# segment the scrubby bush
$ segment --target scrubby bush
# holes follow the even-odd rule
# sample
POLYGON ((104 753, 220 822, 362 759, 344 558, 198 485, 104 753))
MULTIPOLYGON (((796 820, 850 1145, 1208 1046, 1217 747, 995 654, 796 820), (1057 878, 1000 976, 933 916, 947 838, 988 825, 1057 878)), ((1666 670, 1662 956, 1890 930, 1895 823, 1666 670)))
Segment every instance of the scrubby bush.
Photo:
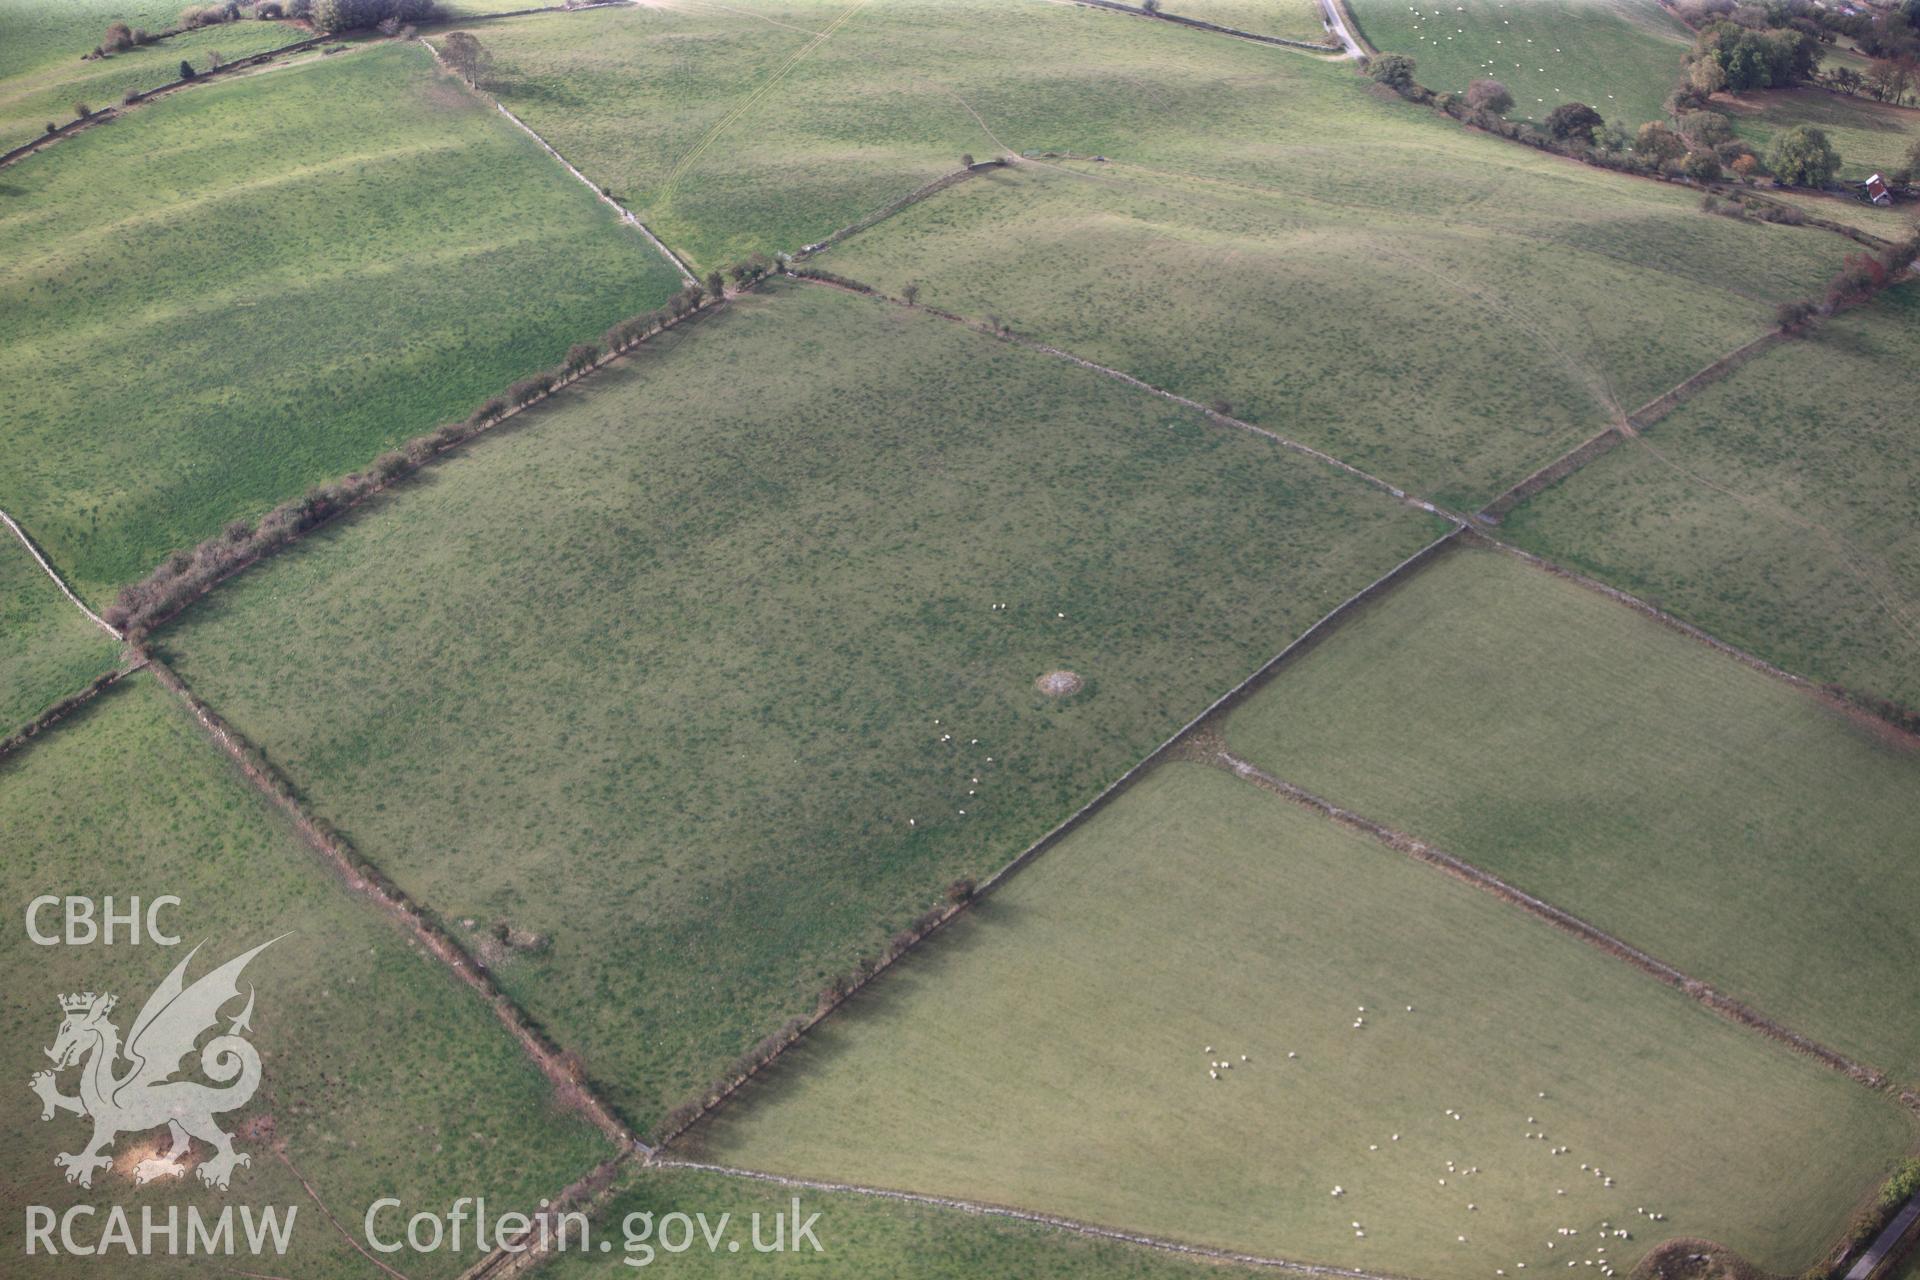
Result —
POLYGON ((1688 178, 1701 182, 1715 181, 1720 178, 1722 170, 1718 157, 1710 151, 1695 151, 1687 154, 1682 163, 1682 170, 1688 178))
POLYGON ((1404 94, 1415 87, 1416 62, 1413 58, 1400 54, 1383 54, 1372 59, 1368 66, 1368 74, 1375 81, 1404 94))
POLYGON ((1503 115, 1513 107, 1514 101, 1510 92, 1504 84, 1496 79, 1485 78, 1475 80, 1469 85, 1466 95, 1467 105, 1474 110, 1498 116, 1503 115))
POLYGON ((1568 102, 1554 108, 1545 121, 1546 129, 1549 135, 1560 141, 1580 140, 1590 145, 1594 140, 1594 131, 1604 125, 1604 119, 1597 110, 1587 104, 1578 102, 1568 102))
POLYGON ((121 52, 133 48, 137 44, 132 28, 124 21, 115 21, 109 24, 99 47, 104 52, 109 54, 121 52))

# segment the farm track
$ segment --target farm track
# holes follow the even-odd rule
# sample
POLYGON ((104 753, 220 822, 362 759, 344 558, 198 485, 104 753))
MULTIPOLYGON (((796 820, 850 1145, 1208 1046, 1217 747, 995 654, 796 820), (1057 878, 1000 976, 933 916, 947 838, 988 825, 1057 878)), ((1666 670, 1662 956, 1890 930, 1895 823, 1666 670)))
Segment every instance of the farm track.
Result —
POLYGON ((1874 1090, 1886 1090, 1886 1073, 1855 1061, 1822 1043, 1790 1029, 1748 1005, 1720 993, 1706 983, 1574 915, 1446 851, 1406 833, 1367 818, 1282 779, 1222 748, 1206 762, 1266 791, 1325 816, 1338 825, 1371 838, 1516 907, 1603 952, 1625 962, 1686 995, 1735 1024, 1757 1032, 1874 1090))
POLYGON ((1095 1239, 1120 1242, 1222 1263, 1240 1264, 1330 1280, 1404 1280, 1395 1274, 1323 1265, 1212 1248, 989 1203, 856 1184, 814 1180, 728 1166, 656 1157, 648 1161, 648 1167, 703 1172, 797 1189, 844 1193, 961 1211, 980 1216, 1000 1217, 1041 1225, 1095 1239))

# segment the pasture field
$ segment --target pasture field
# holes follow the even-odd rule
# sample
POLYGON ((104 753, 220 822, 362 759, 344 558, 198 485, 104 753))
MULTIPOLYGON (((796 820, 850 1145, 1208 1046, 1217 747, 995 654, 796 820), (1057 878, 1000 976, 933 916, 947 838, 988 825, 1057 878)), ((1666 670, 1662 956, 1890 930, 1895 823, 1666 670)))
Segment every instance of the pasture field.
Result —
POLYGON ((1414 56, 1418 82, 1438 92, 1463 93, 1474 78, 1496 78, 1508 87, 1516 101, 1509 118, 1541 121, 1560 103, 1581 100, 1630 133, 1647 121, 1664 119, 1663 101, 1680 78, 1693 36, 1655 0, 1571 0, 1561 3, 1485 0, 1411 5, 1405 0, 1348 0, 1366 37, 1377 49, 1414 56))
POLYGON ((1920 499, 1908 425, 1895 406, 1910 396, 1913 352, 1920 347, 1920 286, 1908 285, 1824 324, 1807 338, 1772 350, 1703 392, 1629 446, 1602 457, 1509 515, 1503 532, 1524 545, 1649 598, 1720 636, 1795 672, 1920 707, 1920 499))
POLYGON ((729 1164, 1018 1205, 1108 1225, 1295 1259, 1450 1280, 1598 1259, 1625 1270, 1662 1238, 1707 1233, 1776 1273, 1812 1264, 1914 1137, 1912 1121, 1886 1099, 1713 1016, 1678 993, 1474 889, 1213 768, 1174 763, 1161 768, 873 984, 694 1134, 700 1154, 729 1164), (1632 1238, 1600 1236, 1603 1220, 1632 1238))
POLYGON ((202 73, 210 67, 209 54, 216 52, 227 61, 296 42, 312 34, 300 28, 276 21, 240 21, 189 32, 92 62, 79 59, 104 33, 105 20, 74 38, 82 43, 51 64, 0 80, 0 151, 16 146, 42 133, 46 121, 63 125, 75 117, 75 102, 85 102, 95 109, 119 106, 125 91, 150 89, 177 79, 179 63, 188 59, 202 73))
POLYGON ((1783 189, 1765 192, 1768 198, 1796 205, 1811 215, 1854 227, 1888 240, 1895 240, 1912 233, 1919 219, 1912 205, 1876 207, 1863 200, 1816 194, 1808 191, 1783 189))
POLYGON ((1318 0, 1176 0, 1161 5, 1165 12, 1206 21, 1252 33, 1305 41, 1320 41, 1327 36, 1318 0))
POLYGON ((794 251, 954 169, 961 154, 1071 151, 1311 192, 1337 205, 1369 208, 1446 196, 1448 207, 1467 214, 1496 205, 1482 182, 1521 168, 1544 174, 1568 166, 1469 134, 1425 111, 1379 97, 1349 63, 1069 4, 989 0, 797 1, 745 10, 701 2, 601 10, 557 20, 526 18, 487 24, 485 40, 497 59, 493 89, 595 180, 609 183, 664 239, 705 265, 721 265, 749 251, 794 251))
POLYGON ((1905 1080, 1920 1078, 1920 1008, 1892 998, 1920 945, 1920 871, 1910 854, 1920 801, 1920 752, 1782 682, 1759 673, 1591 591, 1497 552, 1467 552, 1443 558, 1374 604, 1232 715, 1226 733, 1238 754, 1333 802, 1446 849, 1818 1040, 1905 1080))
POLYGON ((0 8, 0 84, 26 72, 64 63, 78 66, 80 57, 99 43, 108 24, 117 19, 156 32, 175 26, 183 6, 175 0, 11 0, 0 8))
POLYGON ((74 609, 11 532, 0 526, 0 738, 5 736, 62 697, 78 691, 96 677, 113 669, 120 644, 74 609))
MULTIPOLYGON (((1032 0, 800 0, 745 9, 697 1, 586 12, 559 22, 528 17, 487 24, 485 41, 497 60, 491 89, 596 181, 608 183, 668 243, 707 268, 752 252, 794 251, 956 167, 963 152, 986 158, 1007 149, 1050 148, 1113 152, 1193 140, 1197 119, 1253 137, 1271 132, 1284 95, 1270 79, 1290 80, 1315 57, 1118 14, 1032 0)), ((1327 67, 1327 84, 1352 73, 1327 67)))
POLYGON ((0 219, 0 456, 7 505, 95 604, 163 557, 314 483, 369 463, 382 449, 457 415, 620 318, 653 307, 678 285, 666 262, 508 122, 436 71, 425 49, 388 44, 179 93, 8 168, 0 219))
MULTIPOLYGON (((233 769, 181 705, 142 672, 0 766, 0 882, 11 923, 0 951, 8 995, 0 1060, 11 1086, 0 1109, 0 1164, 10 1206, 123 1203, 138 1221, 138 1205, 195 1205, 215 1215, 225 1201, 299 1207, 291 1250, 266 1269, 301 1280, 370 1273, 294 1178, 296 1168, 357 1237, 367 1205, 389 1193, 416 1207, 444 1208, 456 1195, 487 1193, 501 1209, 530 1209, 609 1153, 597 1131, 554 1103, 550 1087, 478 998, 333 876, 233 769), (113 1021, 126 1033, 150 992, 199 943, 188 981, 277 936, 246 969, 241 983, 256 990, 251 1039, 263 1060, 263 1080, 251 1104, 220 1119, 252 1164, 236 1170, 227 1195, 203 1188, 193 1176, 134 1188, 130 1168, 164 1144, 165 1133, 125 1136, 89 1190, 66 1184, 51 1157, 85 1142, 87 1123, 70 1114, 42 1123, 40 1101, 24 1087, 59 1030, 62 993, 105 990, 119 997, 113 1021), (35 946, 21 927, 30 899, 42 894, 151 899, 170 893, 182 901, 158 917, 183 945, 35 946)), ((450 1252, 405 1259, 413 1277, 454 1275, 475 1258, 450 1252)), ((103 1275, 100 1260, 40 1258, 33 1273, 103 1275)), ((181 1259, 176 1271, 162 1258, 139 1274, 207 1275, 206 1258, 181 1259)), ((41 928, 59 932, 59 908, 41 915, 41 928)))
POLYGON ((1056 824, 1335 604, 1434 537, 1441 525, 1327 468, 1101 377, 933 319, 825 288, 783 284, 597 375, 502 435, 209 597, 163 637, 184 678, 287 770, 308 799, 400 883, 447 920, 501 921, 552 940, 499 966, 498 976, 641 1124, 718 1076, 723 1065, 939 898, 954 877, 987 873, 1056 824), (1055 702, 1034 681, 1057 668, 1081 674, 1085 689, 1055 702))
MULTIPOLYGON (((1771 301, 1809 293, 1838 262, 1842 242, 1828 234, 1704 217, 1692 199, 1512 147, 1486 153, 1484 139, 1418 130, 1439 148, 1470 141, 1469 153, 1423 154, 1401 201, 1384 204, 1358 191, 1207 179, 1154 165, 1025 163, 951 188, 819 254, 819 265, 896 293, 917 282, 921 302, 977 317, 996 316, 1024 332, 1206 403, 1224 399, 1236 414, 1453 506, 1471 509, 1772 324, 1771 301)), ((1411 154, 1383 158, 1378 169, 1415 162, 1411 154)))
MULTIPOLYGON (((867 1280, 912 1276, 919 1280, 972 1280, 985 1275, 1033 1280, 1205 1280, 1209 1277, 1243 1278, 1267 1273, 1249 1268, 1185 1259, 1165 1252, 1086 1237, 1018 1221, 840 1192, 794 1189, 687 1169, 651 1170, 636 1166, 627 1174, 594 1229, 614 1242, 614 1257, 644 1259, 647 1245, 655 1250, 649 1265, 683 1277, 825 1276, 867 1280), (659 1220, 676 1213, 705 1216, 709 1227, 730 1213, 730 1235, 742 1242, 740 1251, 709 1254, 697 1234, 692 1250, 675 1254, 659 1247, 659 1220), (784 1240, 794 1240, 792 1202, 799 1197, 802 1223, 817 1212, 813 1233, 822 1247, 818 1254, 803 1244, 797 1252, 762 1253, 752 1250, 752 1214, 760 1214, 761 1243, 772 1244, 777 1214, 787 1216, 784 1240), (627 1252, 628 1230, 636 1237, 632 1253, 627 1252), (636 1216, 653 1214, 653 1228, 636 1216)), ((541 1273, 559 1280, 603 1280, 609 1271, 604 1255, 591 1258, 577 1253, 556 1257, 541 1273)), ((679 1228, 675 1223, 667 1235, 677 1245, 679 1228)))
POLYGON ((1920 108, 1897 106, 1817 88, 1760 91, 1738 96, 1723 94, 1715 96, 1712 107, 1731 118, 1736 133, 1764 157, 1778 133, 1804 123, 1824 130, 1841 158, 1840 180, 1863 181, 1872 173, 1901 167, 1910 148, 1920 140, 1920 108))

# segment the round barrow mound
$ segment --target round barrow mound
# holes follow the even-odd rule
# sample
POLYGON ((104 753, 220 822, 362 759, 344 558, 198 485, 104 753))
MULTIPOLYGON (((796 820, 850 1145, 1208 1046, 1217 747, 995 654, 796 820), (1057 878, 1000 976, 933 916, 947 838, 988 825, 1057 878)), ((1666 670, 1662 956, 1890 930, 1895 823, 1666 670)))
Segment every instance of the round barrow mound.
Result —
POLYGON ((1039 677, 1035 682, 1036 688, 1045 695, 1052 697, 1066 697, 1078 692, 1084 685, 1083 679, 1075 672, 1063 669, 1049 672, 1039 677))

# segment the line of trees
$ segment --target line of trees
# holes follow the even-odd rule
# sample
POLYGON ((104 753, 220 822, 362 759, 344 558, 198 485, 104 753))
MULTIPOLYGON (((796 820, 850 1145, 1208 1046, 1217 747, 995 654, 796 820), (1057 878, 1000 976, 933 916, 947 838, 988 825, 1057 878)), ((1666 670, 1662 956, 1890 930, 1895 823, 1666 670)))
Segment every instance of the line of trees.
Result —
MULTIPOLYGON (((1810 125, 1795 126, 1776 137, 1765 161, 1735 131, 1730 118, 1709 108, 1709 95, 1689 72, 1666 101, 1668 119, 1646 122, 1631 136, 1588 103, 1564 102, 1553 108, 1538 126, 1505 118, 1515 103, 1511 91, 1496 78, 1471 81, 1465 94, 1437 93, 1417 83, 1415 60, 1407 55, 1385 54, 1371 59, 1367 72, 1377 82, 1412 101, 1435 107, 1458 119, 1510 139, 1619 171, 1711 183, 1729 179, 1744 183, 1769 172, 1788 185, 1823 187, 1835 179, 1842 161, 1825 131, 1810 125)), ((1887 175, 1899 183, 1920 172, 1920 144, 1915 144, 1903 165, 1887 175)), ((1711 207, 1710 211, 1745 216, 1741 207, 1711 207)), ((1693 65, 1717 65, 1708 55, 1693 65)), ((1813 40, 1802 32, 1791 32, 1796 40, 1813 40)))
POLYGON ((438 453, 470 439, 517 410, 538 401, 593 367, 604 354, 614 355, 644 341, 700 309, 707 298, 705 287, 694 283, 675 294, 664 307, 629 318, 609 328, 597 344, 575 343, 557 367, 514 381, 504 392, 488 399, 462 421, 444 424, 380 456, 368 469, 311 487, 305 494, 278 504, 257 521, 237 520, 189 551, 176 551, 142 579, 124 586, 102 616, 137 644, 154 627, 228 574, 282 547, 380 489, 417 470, 438 453))
POLYGON ((396 24, 425 22, 439 16, 436 0, 312 0, 309 16, 317 28, 328 33, 377 27, 390 20, 396 24))

